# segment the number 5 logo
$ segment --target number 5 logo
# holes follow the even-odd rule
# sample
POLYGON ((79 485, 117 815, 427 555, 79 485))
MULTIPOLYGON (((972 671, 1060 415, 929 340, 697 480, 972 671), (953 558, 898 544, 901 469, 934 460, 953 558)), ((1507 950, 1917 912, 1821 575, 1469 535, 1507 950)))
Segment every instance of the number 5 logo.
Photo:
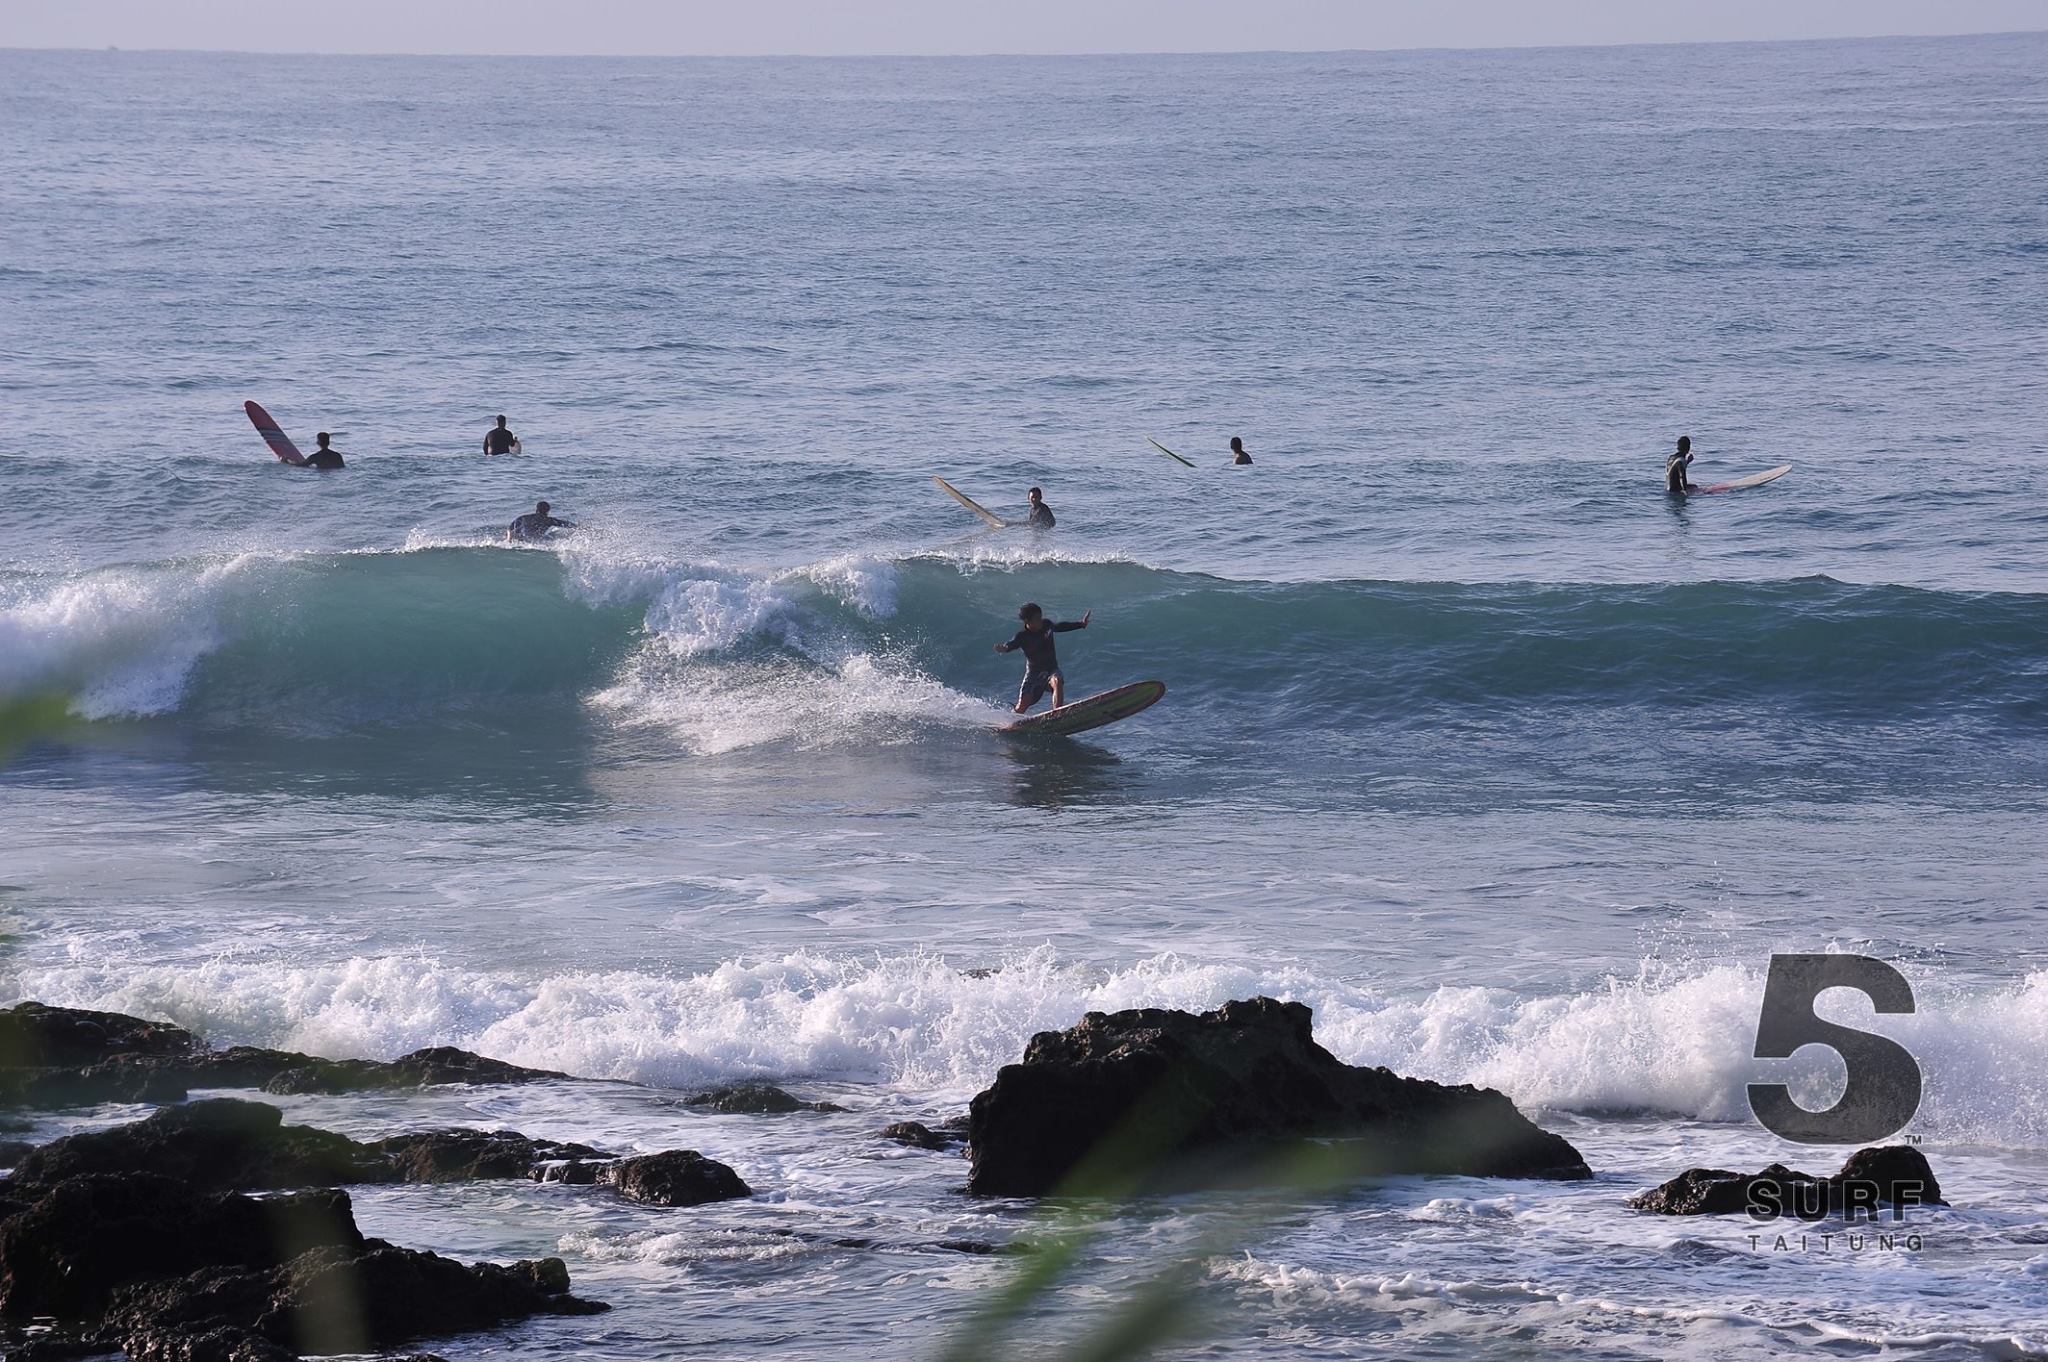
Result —
POLYGON ((1808 1044, 1834 1049, 1847 1067, 1847 1084, 1838 1103, 1823 1111, 1810 1111, 1794 1103, 1786 1084, 1751 1083, 1746 1092, 1755 1119, 1781 1138, 1807 1144, 1869 1144, 1903 1129, 1916 1113, 1921 1097, 1922 1072, 1910 1052, 1886 1037, 1825 1021, 1814 1013, 1814 1003, 1824 990, 1839 987, 1855 989, 1870 998, 1877 1013, 1914 1013, 1915 1004, 1910 984, 1894 967, 1873 957, 1839 954, 1773 954, 1760 1013, 1753 1057, 1784 1060, 1808 1044))

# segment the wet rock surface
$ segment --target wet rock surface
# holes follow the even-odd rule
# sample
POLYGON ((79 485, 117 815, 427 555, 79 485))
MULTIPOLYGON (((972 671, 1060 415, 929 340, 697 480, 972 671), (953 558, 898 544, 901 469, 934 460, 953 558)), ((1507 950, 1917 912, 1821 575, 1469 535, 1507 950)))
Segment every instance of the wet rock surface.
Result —
POLYGON ((764 1083, 748 1082, 700 1092, 683 1099, 685 1105, 707 1108, 723 1114, 787 1114, 804 1111, 841 1112, 846 1108, 827 1102, 804 1101, 776 1086, 764 1083))
POLYGON ((1089 1014, 1076 1027, 1034 1036, 1021 1063, 1006 1066, 972 1104, 969 1117, 970 1192, 1012 1196, 1153 1190, 1294 1178, 1273 1159, 1314 1155, 1318 1181, 1395 1173, 1569 1179, 1592 1175, 1570 1143, 1535 1126, 1500 1092, 1406 1078, 1385 1069, 1345 1065, 1312 1040, 1310 1009, 1299 1003, 1254 997, 1200 1015, 1165 1008, 1089 1014))
POLYGON ((345 1192, 326 1190, 265 1197, 197 1190, 159 1173, 71 1175, 43 1189, 31 1204, 0 1221, 0 1318, 53 1320, 58 1328, 18 1352, 49 1358, 119 1350, 138 1360, 265 1362, 304 1353, 356 1352, 389 1347, 410 1339, 470 1332, 538 1314, 585 1314, 606 1308, 570 1294, 567 1270, 560 1260, 469 1265, 362 1236, 345 1192))
POLYGON ((390 1061, 332 1060, 291 1052, 244 1046, 214 1051, 193 1034, 171 1024, 106 1013, 25 1002, 0 1011, 0 1104, 46 1109, 112 1102, 176 1102, 196 1088, 249 1088, 281 1093, 331 1093, 450 1084, 503 1084, 567 1078, 564 1074, 520 1067, 450 1047, 429 1047, 390 1061))
POLYGON ((1947 1205, 1933 1170, 1922 1153, 1909 1145, 1869 1147, 1852 1154, 1837 1173, 1824 1179, 1774 1163, 1754 1174, 1695 1167, 1629 1200, 1631 1209, 1666 1215, 1715 1215, 1746 1214, 1760 1220, 1792 1216, 1819 1218, 1878 1206, 1947 1205))
POLYGON ((698 1205, 721 1200, 749 1197, 753 1191, 730 1167, 692 1151, 684 1150, 622 1159, 598 1168, 596 1182, 613 1187, 625 1199, 644 1204, 673 1207, 698 1205))
POLYGON ((960 1148, 965 1142, 965 1132, 941 1128, 936 1130, 919 1122, 905 1121, 890 1124, 877 1132, 877 1138, 888 1140, 911 1147, 935 1152, 939 1152, 960 1148))

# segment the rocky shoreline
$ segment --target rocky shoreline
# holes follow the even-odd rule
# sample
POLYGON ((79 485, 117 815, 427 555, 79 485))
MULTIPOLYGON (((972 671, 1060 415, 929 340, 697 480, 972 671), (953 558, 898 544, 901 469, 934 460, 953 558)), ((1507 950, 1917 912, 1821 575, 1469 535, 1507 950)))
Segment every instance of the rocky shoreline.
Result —
MULTIPOLYGON (((13 1172, 0 1186, 0 1321, 12 1356, 33 1362, 120 1350, 140 1362, 272 1362, 302 1354, 380 1351, 546 1315, 594 1314, 609 1307, 574 1295, 562 1259, 466 1264, 362 1235, 345 1187, 522 1179, 575 1186, 649 1207, 683 1208, 754 1195, 737 1171, 688 1148, 630 1155, 503 1130, 435 1129, 364 1140, 285 1121, 277 1106, 230 1096, 188 1100, 194 1088, 323 1093, 571 1080, 442 1046, 388 1061, 336 1060, 245 1046, 218 1051, 169 1023, 28 1003, 0 1010, 0 1104, 43 1110, 115 1102, 155 1105, 143 1120, 0 1150, 13 1172)), ((1198 1014, 1153 1008, 1091 1015, 1064 1031, 1042 1033, 953 1121, 893 1123, 874 1137, 968 1161, 963 1191, 992 1197, 1123 1196, 1230 1186, 1326 1187, 1397 1174, 1584 1181, 1594 1174, 1577 1148, 1532 1123, 1501 1093, 1344 1064, 1315 1043, 1307 1006, 1257 997, 1198 1014)), ((1829 1180, 1773 1166, 1754 1176, 1696 1168, 1627 1202, 1635 1210, 1676 1215, 1840 1210, 1859 1203, 1946 1204, 1916 1149, 1863 1150, 1829 1180)), ((676 1099, 679 1108, 771 1117, 844 1108, 800 1099, 767 1084, 745 1083, 676 1099)), ((990 1253, 1001 1246, 946 1242, 939 1248, 990 1253)))

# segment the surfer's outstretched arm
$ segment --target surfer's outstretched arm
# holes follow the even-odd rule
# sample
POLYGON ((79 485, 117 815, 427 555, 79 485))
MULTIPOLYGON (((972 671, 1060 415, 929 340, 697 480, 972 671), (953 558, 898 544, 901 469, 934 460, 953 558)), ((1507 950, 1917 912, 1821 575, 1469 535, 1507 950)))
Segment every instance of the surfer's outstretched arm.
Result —
POLYGON ((1054 623, 1051 627, 1054 632, 1065 632, 1088 628, 1092 615, 1092 610, 1084 613, 1083 617, 1078 621, 1065 621, 1054 623))

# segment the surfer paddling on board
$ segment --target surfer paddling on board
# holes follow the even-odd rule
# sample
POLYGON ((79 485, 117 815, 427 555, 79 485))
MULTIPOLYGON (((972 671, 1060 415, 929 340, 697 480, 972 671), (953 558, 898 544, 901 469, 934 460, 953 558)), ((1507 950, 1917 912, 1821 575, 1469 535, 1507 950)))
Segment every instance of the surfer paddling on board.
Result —
POLYGON ((1233 465, 1246 466, 1250 465, 1254 462, 1248 453, 1244 448, 1241 437, 1233 436, 1230 441, 1230 447, 1233 454, 1233 465))
POLYGON ((483 449, 486 456, 494 456, 512 453, 519 447, 519 441, 515 434, 508 429, 506 416, 501 414, 496 417, 496 426, 487 433, 483 441, 483 449))
POLYGON ((1027 523, 1032 529, 1043 530, 1054 528, 1057 522, 1050 507, 1045 503, 1041 488, 1031 487, 1028 491, 1029 513, 1027 523))
POLYGON ((1054 638, 1055 633, 1088 628, 1093 611, 1085 612, 1079 621, 1054 622, 1046 618, 1038 603, 1026 603, 1017 611, 1022 627, 1010 641, 994 644, 997 653, 1024 651, 1028 667, 1013 712, 1024 714, 1050 690, 1055 711, 1064 705, 1064 679, 1057 659, 1054 638))
POLYGON ((554 529, 561 528, 565 529, 574 528, 573 523, 550 515, 550 504, 544 500, 537 503, 534 512, 517 517, 508 528, 508 540, 519 543, 536 543, 546 540, 554 529))
POLYGON ((340 452, 330 447, 330 435, 326 432, 320 432, 316 434, 317 448, 312 454, 306 457, 304 466, 321 470, 332 470, 344 468, 345 462, 340 452))
POLYGON ((1689 467, 1694 457, 1689 436, 1680 436, 1677 441, 1676 452, 1667 457, 1666 476, 1667 494, 1682 497, 1701 490, 1688 480, 1689 467))

